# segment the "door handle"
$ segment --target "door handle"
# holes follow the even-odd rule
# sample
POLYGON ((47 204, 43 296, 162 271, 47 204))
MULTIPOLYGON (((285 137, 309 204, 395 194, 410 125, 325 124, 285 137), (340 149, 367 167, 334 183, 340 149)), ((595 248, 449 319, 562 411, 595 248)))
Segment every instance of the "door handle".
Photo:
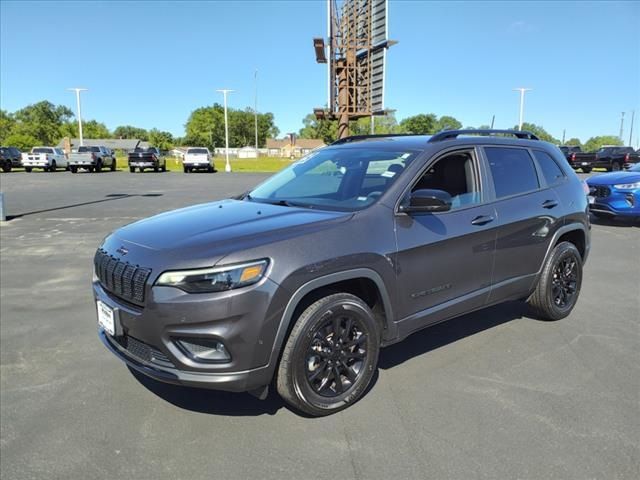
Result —
POLYGON ((550 209, 556 207, 558 204, 558 202, 554 200, 548 200, 544 202, 543 202, 542 206, 544 207, 542 208, 550 209))
POLYGON ((482 215, 484 216, 479 216, 475 218, 470 222, 472 223, 470 224, 479 226, 487 224, 493 221, 495 217, 491 216, 486 216, 482 215))

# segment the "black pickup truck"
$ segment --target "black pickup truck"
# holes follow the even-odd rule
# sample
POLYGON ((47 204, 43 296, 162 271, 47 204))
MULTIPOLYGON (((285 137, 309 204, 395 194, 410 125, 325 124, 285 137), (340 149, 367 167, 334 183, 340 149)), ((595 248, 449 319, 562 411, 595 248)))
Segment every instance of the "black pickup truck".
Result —
POLYGON ((601 148, 596 153, 575 153, 568 157, 568 161, 574 170, 580 169, 585 173, 589 173, 595 168, 605 168, 609 171, 619 171, 635 163, 640 162, 640 155, 631 147, 606 146, 601 148))
POLYGON ((161 171, 166 173, 166 159, 157 147, 149 147, 147 148, 137 148, 128 155, 128 163, 130 172, 134 173, 137 167, 141 173, 145 168, 152 169, 156 172, 161 171))

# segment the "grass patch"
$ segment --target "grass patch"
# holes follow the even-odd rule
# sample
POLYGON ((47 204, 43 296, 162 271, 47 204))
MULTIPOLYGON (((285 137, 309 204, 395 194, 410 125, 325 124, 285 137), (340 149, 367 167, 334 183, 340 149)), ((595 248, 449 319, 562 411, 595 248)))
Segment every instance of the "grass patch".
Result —
MULTIPOLYGON (((260 157, 256 159, 244 159, 230 158, 231 167, 233 172, 256 173, 268 173, 277 172, 290 165, 292 161, 286 158, 272 157, 260 157)), ((166 163, 168 171, 183 172, 182 162, 174 157, 167 157, 166 163)), ((224 157, 214 157, 215 168, 219 171, 224 171, 226 162, 224 157)), ((127 168, 127 157, 119 157, 117 159, 118 170, 123 170, 127 168)))

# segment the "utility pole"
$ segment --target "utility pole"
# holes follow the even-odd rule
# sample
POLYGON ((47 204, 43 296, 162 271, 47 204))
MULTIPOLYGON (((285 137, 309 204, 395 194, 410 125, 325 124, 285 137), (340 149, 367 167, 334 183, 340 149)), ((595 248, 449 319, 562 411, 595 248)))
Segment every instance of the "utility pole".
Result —
POLYGON ((231 166, 229 160, 229 144, 228 125, 227 102, 227 94, 235 91, 234 90, 226 89, 218 89, 217 92, 223 93, 224 101, 224 109, 225 131, 225 153, 226 159, 225 172, 231 172, 231 166))
POLYGON ((371 119, 370 124, 370 131, 371 135, 374 135, 375 133, 375 124, 374 117, 373 113, 370 118, 371 119))
POLYGON ((89 89, 83 88, 68 88, 67 91, 75 91, 76 95, 77 109, 77 116, 78 120, 79 136, 80 146, 83 146, 83 142, 82 119, 81 111, 80 92, 82 91, 86 91, 89 89))
POLYGON ((258 155, 258 128, 257 105, 257 75, 258 71, 256 68, 254 75, 255 90, 254 103, 254 111, 255 133, 255 141, 256 155, 258 155))
POLYGON ((632 139, 634 124, 635 111, 632 111, 631 123, 630 128, 629 142, 629 146, 633 145, 632 144, 632 139))
POLYGON ((623 136, 624 118, 625 112, 621 112, 621 117, 620 130, 619 137, 622 142, 623 142, 623 136))
POLYGON ((520 93, 520 100, 519 121, 519 129, 521 132, 522 128, 523 121, 524 103, 524 98, 525 92, 533 90, 531 88, 527 88, 519 87, 512 90, 521 92, 520 93))
POLYGON ((566 129, 563 129, 562 144, 563 145, 565 145, 565 139, 566 129))
POLYGON ((489 128, 493 129, 494 127, 495 118, 495 114, 492 116, 491 127, 489 128))

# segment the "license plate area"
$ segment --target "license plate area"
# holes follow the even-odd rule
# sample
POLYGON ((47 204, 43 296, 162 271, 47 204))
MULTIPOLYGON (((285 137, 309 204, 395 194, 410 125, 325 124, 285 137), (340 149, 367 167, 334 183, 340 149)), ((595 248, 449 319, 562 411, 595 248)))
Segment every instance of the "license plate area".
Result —
POLYGON ((106 332, 111 336, 115 336, 118 330, 117 311, 98 299, 96 302, 98 322, 99 326, 106 332))

